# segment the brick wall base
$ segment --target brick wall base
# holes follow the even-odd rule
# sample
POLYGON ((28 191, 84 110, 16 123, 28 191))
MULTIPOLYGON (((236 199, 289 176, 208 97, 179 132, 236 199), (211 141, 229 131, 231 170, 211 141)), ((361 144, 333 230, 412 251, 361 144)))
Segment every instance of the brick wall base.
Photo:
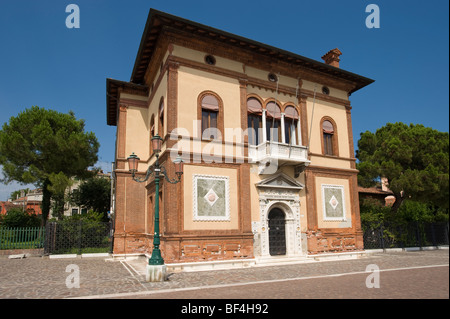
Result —
POLYGON ((363 250, 363 242, 362 233, 359 232, 355 233, 327 233, 321 230, 315 230, 311 231, 306 231, 308 248, 308 253, 311 254, 328 253, 337 252, 358 251, 363 250))
MULTIPOLYGON (((253 234, 246 236, 234 236, 208 237, 204 236, 185 238, 178 236, 162 236, 160 248, 162 256, 166 263, 194 262, 205 261, 227 260, 253 258, 253 234)), ((153 247, 152 243, 153 239, 151 235, 143 234, 118 234, 116 233, 114 237, 114 254, 151 254, 153 247)))

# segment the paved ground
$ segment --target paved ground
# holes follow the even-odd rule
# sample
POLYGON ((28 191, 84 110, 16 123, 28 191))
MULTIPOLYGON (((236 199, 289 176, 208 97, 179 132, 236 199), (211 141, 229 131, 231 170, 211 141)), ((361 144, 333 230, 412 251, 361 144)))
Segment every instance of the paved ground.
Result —
POLYGON ((281 299, 314 298, 326 299, 353 298, 438 298, 449 299, 449 249, 440 250, 409 252, 381 253, 374 254, 369 257, 353 260, 332 261, 230 270, 222 270, 171 274, 168 281, 161 283, 145 283, 143 274, 135 264, 116 261, 107 261, 103 258, 94 258, 52 259, 37 257, 18 259, 9 259, 5 256, 0 257, 0 298, 49 298, 54 299, 79 297, 88 298, 178 298, 182 299, 211 298, 281 299), (380 288, 367 289, 366 284, 367 277, 372 274, 372 284, 376 280, 374 272, 366 272, 367 266, 372 264, 378 266, 380 288), (79 289, 75 276, 79 271, 79 289))

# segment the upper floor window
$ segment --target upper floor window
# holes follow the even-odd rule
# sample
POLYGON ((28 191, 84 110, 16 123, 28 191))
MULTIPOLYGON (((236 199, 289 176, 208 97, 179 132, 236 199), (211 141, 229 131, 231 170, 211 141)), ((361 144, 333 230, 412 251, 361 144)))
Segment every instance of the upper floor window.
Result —
POLYGON ((336 152, 335 145, 334 147, 335 141, 335 132, 334 125, 328 120, 324 120, 322 123, 323 145, 323 153, 326 155, 337 155, 336 152))
POLYGON ((159 122, 158 135, 164 138, 164 101, 162 97, 160 102, 159 109, 159 122))
POLYGON ((151 138, 155 136, 155 120, 154 113, 151 117, 150 124, 150 137, 149 142, 150 156, 153 152, 153 149, 151 143, 151 138))
POLYGON ((285 109, 284 123, 285 129, 285 143, 292 145, 296 145, 299 143, 298 132, 298 128, 297 130, 298 125, 299 115, 296 109, 292 106, 287 106, 285 109))
POLYGON ((205 138, 212 139, 217 138, 219 126, 218 124, 220 107, 218 99, 213 95, 208 94, 203 96, 201 100, 201 123, 202 137, 205 138))
POLYGON ((279 106, 274 102, 272 101, 267 103, 266 108, 266 132, 267 140, 269 141, 282 142, 281 121, 281 110, 279 106))
POLYGON ((262 106, 258 99, 254 98, 250 98, 247 100, 248 122, 248 140, 249 144, 256 145, 260 144, 262 141, 262 136, 261 132, 262 126, 262 106))

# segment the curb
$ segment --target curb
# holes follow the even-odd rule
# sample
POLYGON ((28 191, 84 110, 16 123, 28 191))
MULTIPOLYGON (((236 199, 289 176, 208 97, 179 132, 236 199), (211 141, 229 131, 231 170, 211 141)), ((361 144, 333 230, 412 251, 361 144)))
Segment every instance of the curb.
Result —
POLYGON ((375 249, 369 249, 363 250, 366 252, 370 254, 371 253, 380 253, 399 252, 403 252, 420 251, 441 250, 448 250, 450 246, 444 245, 446 246, 435 246, 415 247, 395 248, 389 248, 381 249, 383 248, 375 249))
POLYGON ((61 259, 80 258, 93 258, 98 257, 96 258, 105 257, 109 257, 112 255, 109 253, 85 253, 80 255, 76 254, 63 254, 49 255, 48 258, 51 259, 61 259))

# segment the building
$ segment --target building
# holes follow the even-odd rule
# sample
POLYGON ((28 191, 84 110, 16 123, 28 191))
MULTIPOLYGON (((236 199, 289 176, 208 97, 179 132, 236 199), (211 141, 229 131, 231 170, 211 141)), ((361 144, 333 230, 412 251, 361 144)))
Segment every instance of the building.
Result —
POLYGON ((16 206, 10 201, 0 201, 0 215, 6 215, 9 209, 10 209, 16 206))
POLYGON ((145 27, 130 81, 107 79, 107 124, 116 126, 115 213, 114 254, 150 254, 152 250, 155 195, 159 196, 160 214, 161 252, 166 263, 193 262, 215 260, 265 258, 363 250, 363 242, 359 213, 358 190, 352 131, 350 95, 374 81, 339 68, 340 52, 337 48, 323 55, 324 63, 152 9, 145 27), (174 185, 162 180, 159 194, 155 194, 155 184, 151 179, 143 184, 132 180, 126 158, 134 152, 140 158, 137 176, 144 176, 148 167, 156 161, 150 145, 150 138, 157 134, 164 139, 159 159, 170 176, 174 176, 174 155, 181 154, 185 162, 182 182, 174 185))
POLYGON ((20 196, 18 195, 16 199, 12 199, 7 202, 3 202, 4 204, 4 213, 11 208, 18 208, 31 214, 40 215, 42 214, 41 206, 43 194, 41 189, 34 189, 32 190, 20 190, 20 196))
POLYGON ((35 189, 25 193, 25 189, 20 191, 20 195, 15 199, 10 199, 7 201, 0 201, 0 215, 6 215, 7 211, 12 208, 18 208, 31 214, 41 215, 42 213, 41 209, 42 195, 42 189, 35 189))
POLYGON ((388 187, 388 183, 386 178, 381 178, 380 184, 373 187, 363 187, 359 186, 358 191, 360 199, 361 200, 368 198, 377 201, 382 205, 387 206, 392 206, 395 201, 395 197, 392 192, 388 187))
MULTIPOLYGON (((42 189, 34 189, 32 190, 20 190, 20 196, 18 195, 16 199, 7 201, 7 202, 0 201, 0 214, 5 214, 11 208, 19 208, 31 214, 42 215, 42 206, 43 194, 42 189)), ((77 206, 66 198, 63 216, 71 216, 79 214, 85 214, 88 212, 88 208, 81 206, 77 206)), ((83 181, 73 176, 71 185, 67 188, 65 197, 68 198, 73 191, 78 189, 83 181)), ((95 178, 104 178, 109 180, 111 177, 111 173, 104 173, 102 170, 96 173, 95 178)), ((51 208, 49 214, 49 218, 53 218, 58 217, 54 215, 53 208, 51 208)))
MULTIPOLYGON (((82 214, 83 215, 88 213, 88 208, 84 206, 79 206, 72 202, 68 200, 67 200, 64 205, 64 216, 73 216, 78 214, 82 214)), ((78 189, 82 183, 86 181, 75 177, 72 178, 72 183, 68 188, 66 191, 66 197, 69 197, 74 191, 78 190, 78 189)), ((104 178, 110 180, 111 178, 111 174, 109 173, 104 173, 101 169, 100 171, 96 173, 95 178, 104 178)))

